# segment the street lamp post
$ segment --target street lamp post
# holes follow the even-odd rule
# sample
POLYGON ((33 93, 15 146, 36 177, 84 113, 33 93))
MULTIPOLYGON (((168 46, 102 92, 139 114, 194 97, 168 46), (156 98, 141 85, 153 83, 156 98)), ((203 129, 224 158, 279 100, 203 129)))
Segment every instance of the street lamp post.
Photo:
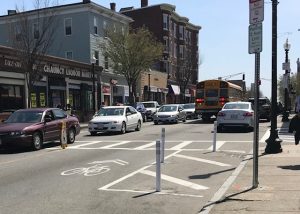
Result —
POLYGON ((266 141, 267 145, 265 149, 265 153, 270 154, 278 153, 282 152, 281 144, 282 140, 278 138, 277 121, 277 10, 278 0, 272 0, 272 85, 271 116, 271 126, 270 135, 268 139, 266 141))
POLYGON ((288 39, 287 38, 285 44, 284 42, 285 58, 285 68, 284 83, 284 110, 282 118, 282 122, 288 122, 289 120, 289 114, 288 110, 289 96, 289 64, 288 53, 290 49, 291 45, 288 43, 288 39))
POLYGON ((148 101, 150 101, 151 97, 151 92, 150 87, 151 83, 150 85, 151 74, 149 73, 148 73, 148 101))
POLYGON ((96 97, 95 92, 96 94, 95 85, 95 64, 97 59, 96 59, 94 55, 91 61, 92 63, 92 106, 94 114, 96 111, 96 97))

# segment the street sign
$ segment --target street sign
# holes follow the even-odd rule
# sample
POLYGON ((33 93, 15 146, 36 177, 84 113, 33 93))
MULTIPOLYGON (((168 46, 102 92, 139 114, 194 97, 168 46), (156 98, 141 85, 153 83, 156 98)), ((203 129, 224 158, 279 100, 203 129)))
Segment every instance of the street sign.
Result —
POLYGON ((260 24, 255 24, 249 25, 249 51, 248 49, 249 54, 258 53, 262 51, 262 23, 258 23, 260 24))
POLYGON ((249 0, 249 22, 250 24, 254 24, 262 22, 264 19, 264 0, 249 0))

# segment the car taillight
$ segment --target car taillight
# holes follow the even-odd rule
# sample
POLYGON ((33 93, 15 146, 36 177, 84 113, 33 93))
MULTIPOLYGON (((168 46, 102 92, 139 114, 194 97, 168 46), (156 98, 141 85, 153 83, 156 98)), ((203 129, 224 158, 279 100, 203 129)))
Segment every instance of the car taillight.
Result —
POLYGON ((247 112, 243 114, 243 116, 248 117, 249 116, 253 116, 253 113, 249 112, 247 112))
POLYGON ((201 98, 197 98, 196 101, 196 103, 203 103, 204 101, 205 100, 201 98))
POLYGON ((221 112, 220 113, 219 111, 217 116, 221 117, 225 116, 225 113, 221 112))
POLYGON ((220 105, 224 105, 226 100, 225 99, 224 97, 220 97, 219 100, 219 102, 222 104, 220 105))

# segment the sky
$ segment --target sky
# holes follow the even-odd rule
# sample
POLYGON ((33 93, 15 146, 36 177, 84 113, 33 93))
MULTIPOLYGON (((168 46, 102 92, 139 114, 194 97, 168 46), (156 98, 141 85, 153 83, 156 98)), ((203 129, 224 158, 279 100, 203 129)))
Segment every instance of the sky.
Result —
MULTIPOLYGON (((189 18, 190 23, 201 26, 202 28, 199 33, 199 49, 201 64, 199 68, 199 81, 231 76, 229 79, 242 79, 242 74, 238 73, 245 73, 246 86, 249 87, 254 82, 255 68, 255 54, 248 54, 249 3, 249 0, 148 0, 148 5, 152 5, 164 3, 172 4, 176 6, 176 12, 181 16, 189 18)), ((284 73, 282 69, 282 64, 285 60, 285 51, 283 46, 287 38, 291 46, 289 53, 289 57, 291 65, 291 72, 296 74, 297 68, 296 62, 300 55, 300 21, 300 0, 279 0, 277 11, 278 27, 277 31, 278 35, 277 42, 277 73, 278 77, 284 73)), ((271 66, 272 60, 272 5, 271 0, 264 0, 264 7, 263 36, 263 49, 260 55, 260 66, 261 90, 264 96, 271 98, 271 74, 272 70, 271 66)), ((33 0, 10 0, 1 2, 0 15, 6 15, 8 9, 15 9, 16 5, 21 6, 24 4, 26 10, 33 9, 33 0)), ((136 8, 140 8, 140 0, 91 0, 94 2, 105 7, 110 8, 110 3, 115 1, 117 12, 123 7, 133 6, 136 8)), ((60 5, 78 2, 82 0, 56 0, 60 5)))

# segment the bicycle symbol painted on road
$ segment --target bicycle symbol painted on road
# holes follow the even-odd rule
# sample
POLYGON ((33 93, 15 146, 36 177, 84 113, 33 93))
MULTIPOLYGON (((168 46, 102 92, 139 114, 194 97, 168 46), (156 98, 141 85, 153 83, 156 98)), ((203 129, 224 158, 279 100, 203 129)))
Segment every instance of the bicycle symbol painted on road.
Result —
POLYGON ((97 161, 93 161, 93 162, 87 164, 91 164, 93 166, 87 167, 81 167, 67 170, 62 172, 61 175, 65 176, 77 174, 87 176, 93 176, 105 173, 109 171, 110 171, 110 167, 106 165, 103 165, 103 163, 113 163, 121 165, 128 165, 129 163, 125 161, 118 159, 114 160, 97 161))

